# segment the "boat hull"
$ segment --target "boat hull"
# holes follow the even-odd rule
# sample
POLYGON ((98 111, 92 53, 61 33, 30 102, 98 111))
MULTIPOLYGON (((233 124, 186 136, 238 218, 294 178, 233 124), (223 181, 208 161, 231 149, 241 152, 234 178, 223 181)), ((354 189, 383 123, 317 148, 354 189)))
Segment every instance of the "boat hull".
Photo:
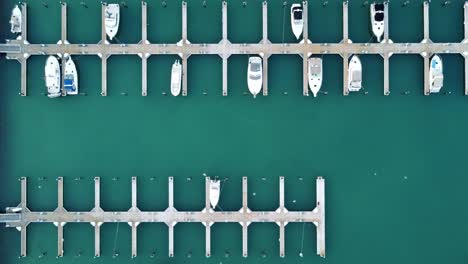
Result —
POLYGON ((256 56, 254 57, 250 57, 249 59, 247 75, 247 80, 248 88, 251 93, 254 97, 255 98, 260 92, 262 88, 263 80, 262 58, 256 56))
POLYGON ((21 33, 22 27, 22 14, 20 9, 17 5, 13 8, 10 20, 11 30, 10 30, 12 33, 17 34, 21 33))
POLYGON ((323 75, 322 60, 321 58, 312 57, 308 59, 308 79, 309 87, 314 97, 317 97, 317 95, 321 88, 322 84, 323 75))
POLYGON ((61 78, 60 65, 58 59, 54 56, 49 56, 46 61, 45 68, 45 80, 47 89, 48 97, 53 98, 61 96, 61 90, 60 92, 61 84, 61 78))
POLYGON ((430 63, 429 75, 430 77, 430 84, 429 82, 430 93, 439 93, 441 89, 443 86, 444 75, 443 74, 443 64, 442 59, 439 55, 435 55, 431 58, 430 63))
POLYGON ((296 38, 297 39, 299 39, 303 31, 303 26, 302 9, 300 4, 292 4, 291 7, 291 25, 292 31, 296 38), (293 10, 298 8, 301 8, 301 17, 300 19, 296 19, 294 16, 294 12, 293 10))
POLYGON ((105 25, 106 33, 110 40, 112 40, 117 34, 119 28, 120 18, 120 8, 119 4, 108 4, 105 9, 105 25))
POLYGON ((68 57, 66 61, 65 68, 65 72, 64 77, 65 75, 64 84, 64 88, 66 92, 67 95, 77 95, 78 93, 78 75, 75 63, 74 62, 71 57, 68 57))
POLYGON ((381 11, 377 11, 376 9, 377 5, 380 5, 381 8, 385 8, 385 6, 381 4, 377 4, 373 3, 370 6, 370 13, 371 25, 372 31, 378 42, 381 42, 385 29, 384 21, 378 21, 376 18, 376 13, 381 11))
POLYGON ((352 92, 356 92, 360 90, 362 87, 362 65, 360 59, 357 55, 353 55, 350 60, 349 64, 348 73, 348 91, 352 92))
POLYGON ((209 196, 210 200, 210 204, 213 209, 216 208, 217 205, 219 201, 220 195, 220 180, 210 180, 210 191, 209 196))
POLYGON ((181 65, 179 62, 179 60, 176 60, 172 67, 171 74, 171 93, 173 96, 177 96, 180 94, 181 90, 181 85, 182 69, 181 65))

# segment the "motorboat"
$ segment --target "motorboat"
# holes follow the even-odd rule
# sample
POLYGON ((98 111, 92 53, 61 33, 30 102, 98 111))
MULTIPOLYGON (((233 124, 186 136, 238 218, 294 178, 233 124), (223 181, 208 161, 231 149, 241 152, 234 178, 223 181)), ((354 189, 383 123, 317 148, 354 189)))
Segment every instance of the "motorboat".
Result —
POLYGON ((358 55, 353 55, 350 60, 349 62, 348 69, 348 91, 352 92, 356 92, 360 90, 362 87, 362 66, 361 61, 358 55))
POLYGON ((297 39, 299 39, 303 31, 303 9, 301 5, 299 4, 292 4, 291 7, 291 25, 293 33, 297 39))
POLYGON ((308 60, 308 79, 309 87, 315 98, 321 88, 323 75, 322 70, 323 72, 322 63, 322 59, 317 57, 310 57, 308 60))
POLYGON ((45 68, 45 81, 47 89, 48 97, 51 98, 55 98, 61 96, 61 77, 60 64, 58 60, 55 56, 49 56, 46 61, 45 68))
POLYGON ((262 61, 261 57, 257 56, 253 56, 249 58, 248 67, 247 78, 248 88, 249 90, 252 94, 254 98, 255 98, 257 94, 261 91, 262 87, 263 78, 262 65, 262 61))
POLYGON ((110 39, 111 40, 115 37, 117 33, 119 28, 120 12, 120 8, 119 4, 107 4, 105 8, 105 25, 106 33, 110 39))
POLYGON ((372 31, 373 33, 376 37, 378 42, 382 42, 381 41, 385 28, 384 21, 384 17, 385 5, 381 3, 372 3, 370 6, 370 14, 372 31))
POLYGON ((22 30, 22 14, 20 9, 17 4, 13 9, 11 15, 10 21, 9 22, 11 26, 11 32, 15 34, 20 34, 22 30))
POLYGON ((171 92, 173 96, 177 96, 180 94, 181 90, 182 67, 182 66, 179 61, 180 60, 176 60, 172 66, 171 75, 171 92))
POLYGON ((210 179, 209 190, 209 197, 211 206, 213 209, 216 208, 217 205, 219 201, 220 195, 220 180, 215 178, 216 179, 210 179))
POLYGON ((65 89, 67 95, 77 95, 78 93, 78 75, 75 63, 74 62, 71 57, 72 56, 68 56, 64 59, 66 59, 65 65, 64 84, 64 91, 65 89))
POLYGON ((440 56, 436 54, 431 58, 430 63, 430 67, 429 71, 430 81, 429 86, 430 84, 430 93, 439 93, 440 90, 443 86, 444 75, 443 74, 443 64, 442 60, 440 56))

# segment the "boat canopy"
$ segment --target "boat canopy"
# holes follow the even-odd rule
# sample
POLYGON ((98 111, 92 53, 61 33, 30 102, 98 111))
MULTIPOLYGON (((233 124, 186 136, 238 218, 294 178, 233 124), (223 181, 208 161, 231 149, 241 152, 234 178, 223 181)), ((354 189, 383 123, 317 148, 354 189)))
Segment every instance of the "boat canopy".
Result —
POLYGON ((380 4, 375 4, 374 7, 375 11, 384 11, 384 4, 378 3, 380 4))

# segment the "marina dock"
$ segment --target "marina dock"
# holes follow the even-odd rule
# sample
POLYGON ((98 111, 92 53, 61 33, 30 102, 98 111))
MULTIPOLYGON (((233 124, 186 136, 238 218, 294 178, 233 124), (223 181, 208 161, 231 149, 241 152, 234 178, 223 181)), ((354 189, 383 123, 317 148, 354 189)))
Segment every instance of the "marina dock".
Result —
MULTIPOLYGON (((386 8, 384 19, 385 26, 384 39, 383 43, 353 43, 349 37, 348 22, 348 2, 343 2, 343 40, 339 43, 313 43, 309 40, 308 23, 308 8, 307 1, 303 1, 303 16, 304 23, 303 32, 303 40, 299 43, 271 43, 268 38, 268 2, 263 2, 262 9, 262 40, 258 43, 231 43, 228 38, 227 22, 228 2, 222 2, 222 39, 219 43, 205 44, 191 44, 187 37, 187 3, 182 1, 182 36, 179 42, 171 44, 151 44, 147 38, 147 4, 142 1, 142 40, 137 44, 110 44, 107 40, 104 23, 105 17, 105 2, 102 7, 102 40, 96 44, 70 44, 67 40, 67 5, 63 2, 61 10, 61 39, 58 44, 31 44, 27 42, 27 3, 21 5, 23 14, 22 33, 19 39, 9 41, 5 44, 0 44, 0 53, 6 53, 8 59, 18 60, 21 64, 21 96, 27 96, 26 76, 27 72, 27 60, 30 55, 55 55, 59 54, 80 55, 98 55, 101 59, 102 67, 101 96, 107 96, 107 60, 109 56, 122 55, 139 55, 142 60, 142 96, 146 96, 148 92, 147 83, 147 58, 152 55, 172 54, 181 56, 182 62, 182 96, 188 95, 187 77, 187 61, 191 55, 196 54, 219 55, 222 59, 222 96, 228 96, 228 80, 227 76, 228 58, 235 54, 260 54, 263 58, 263 95, 268 95, 268 58, 272 55, 282 54, 299 55, 303 58, 303 95, 309 96, 307 73, 307 59, 314 54, 337 54, 343 57, 343 95, 348 95, 348 58, 354 54, 379 54, 383 57, 384 85, 384 95, 390 95, 390 82, 389 71, 390 57, 394 54, 420 54, 424 59, 424 94, 429 96, 429 59, 434 53, 459 54, 465 57, 465 94, 468 95, 468 45, 468 4, 464 3, 464 27, 465 39, 459 43, 434 43, 430 40, 429 31, 429 2, 423 2, 424 39, 419 43, 392 43, 389 34, 389 19, 388 8, 386 8)), ((390 3, 384 2, 387 7, 390 3)))
POLYGON ((316 178, 316 208, 311 211, 288 211, 285 205, 284 176, 279 177, 279 208, 275 211, 251 211, 248 206, 247 177, 242 177, 242 208, 238 211, 214 211, 210 205, 210 177, 205 177, 205 208, 200 211, 178 211, 174 206, 174 178, 169 176, 168 183, 169 193, 167 210, 152 212, 139 210, 137 202, 137 177, 131 177, 131 208, 127 211, 104 211, 100 206, 100 177, 94 177, 94 196, 95 206, 90 212, 69 212, 64 208, 63 197, 63 177, 57 178, 57 190, 58 194, 57 207, 54 211, 46 212, 34 212, 29 210, 27 206, 27 181, 25 177, 21 178, 21 203, 16 207, 8 207, 5 214, 0 214, 0 223, 6 223, 6 227, 13 227, 21 231, 21 246, 20 253, 23 258, 27 255, 27 228, 30 223, 53 223, 57 228, 57 257, 63 257, 63 227, 68 223, 90 223, 94 228, 94 253, 96 257, 100 257, 100 228, 103 223, 126 222, 131 226, 131 257, 137 257, 137 228, 140 223, 165 223, 168 227, 168 239, 169 257, 174 257, 174 229, 177 223, 191 223, 195 222, 202 223, 205 227, 205 257, 211 257, 211 226, 215 223, 239 223, 242 227, 242 251, 243 257, 248 257, 248 226, 255 222, 264 222, 277 223, 279 227, 279 257, 285 257, 285 226, 291 222, 313 223, 316 227, 317 251, 318 255, 325 257, 325 180, 321 177, 316 178))

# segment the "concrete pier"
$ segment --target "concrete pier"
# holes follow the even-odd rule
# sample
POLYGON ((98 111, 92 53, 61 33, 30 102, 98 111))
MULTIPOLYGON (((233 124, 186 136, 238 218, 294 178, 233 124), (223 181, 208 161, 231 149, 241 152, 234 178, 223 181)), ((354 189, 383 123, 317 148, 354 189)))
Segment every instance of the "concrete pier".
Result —
MULTIPOLYGON (((190 43, 187 38, 187 4, 184 0, 182 3, 182 40, 179 42, 181 47, 183 47, 190 43)), ((187 82, 187 68, 188 58, 190 54, 183 53, 179 53, 182 59, 182 96, 187 96, 188 91, 187 82)))
POLYGON ((229 39, 228 41, 227 14, 227 2, 223 0, 222 5, 222 39, 219 44, 219 45, 223 47, 223 51, 224 49, 226 51, 221 54, 219 54, 222 59, 222 95, 227 97, 228 93, 228 75, 227 77, 228 69, 228 59, 230 55, 228 52, 228 46, 226 45, 230 44, 229 39))
MULTIPOLYGON (((463 43, 468 43, 468 2, 465 2, 464 7, 464 38, 463 43)), ((465 95, 468 95, 468 50, 461 54, 464 56, 465 66, 465 95)))
MULTIPOLYGON (((27 6, 24 2, 21 7, 22 11, 23 26, 21 38, 8 41, 4 44, 0 44, 0 53, 6 53, 8 59, 18 60, 21 64, 21 96, 27 96, 27 58, 31 55, 55 55, 59 54, 82 55, 97 55, 101 57, 102 69, 102 85, 101 92, 102 96, 107 96, 107 57, 114 55, 139 55, 142 59, 142 96, 147 96, 147 58, 152 55, 174 54, 181 57, 183 71, 182 76, 182 95, 186 96, 188 92, 187 80, 188 76, 187 69, 188 58, 193 54, 219 55, 222 59, 222 96, 228 96, 228 58, 234 54, 260 54, 263 58, 263 94, 268 95, 268 59, 271 55, 280 54, 299 55, 303 57, 303 95, 309 95, 307 82, 308 68, 308 57, 312 54, 337 54, 343 57, 343 95, 348 95, 348 58, 354 54, 380 54, 384 60, 384 95, 390 94, 389 72, 390 57, 394 54, 421 54, 424 58, 426 65, 431 55, 436 53, 461 54, 468 60, 468 28, 467 23, 468 12, 467 4, 464 5, 465 25, 465 40, 460 43, 433 43, 429 36, 429 2, 424 2, 423 6, 424 24, 424 38, 421 43, 393 43, 389 37, 389 18, 388 11, 390 3, 386 2, 384 41, 380 43, 354 43, 349 39, 348 18, 348 2, 343 2, 343 40, 339 43, 311 43, 308 37, 308 14, 307 1, 303 2, 303 11, 304 27, 303 36, 304 40, 299 43, 271 43, 268 39, 268 5, 264 1, 262 9, 262 40, 258 43, 243 44, 229 42, 227 28, 227 3, 225 0, 222 4, 222 39, 220 43, 204 44, 191 44, 187 38, 187 3, 182 1, 182 39, 178 43, 168 44, 150 44, 147 39, 147 3, 142 1, 142 40, 137 44, 109 44, 105 30, 105 3, 102 4, 101 11, 102 21, 100 42, 96 44, 69 44, 65 45, 57 44, 29 44, 26 39, 27 35, 27 6), (446 46, 450 46, 449 51, 446 46)), ((60 43, 65 43, 67 36, 66 25, 67 21, 67 5, 62 3, 62 29, 60 43)), ((425 73, 425 83, 424 94, 429 94, 428 83, 428 73, 425 73)), ((465 94, 468 94, 468 80, 465 80, 465 94)), ((468 62, 465 62, 465 72, 468 72, 468 62)))
MULTIPOLYGON (((303 63, 303 93, 304 97, 309 95, 308 76, 308 59, 311 54, 312 53, 307 52, 302 53, 303 63)), ((302 3, 303 9, 303 15, 302 13, 303 19, 303 39, 302 43, 306 46, 310 43, 310 41, 308 37, 308 6, 307 1, 303 1, 302 3)))
MULTIPOLYGON (((430 57, 432 56, 432 52, 422 52, 421 55, 423 57, 424 61, 424 95, 429 95, 430 93, 430 77, 429 70, 430 57)), ((423 4, 423 10, 424 32, 424 37, 421 43, 432 43, 429 36, 429 2, 425 1, 423 4)))
MULTIPOLYGON (((349 94, 348 87, 348 78, 349 58, 350 56, 348 52, 342 52, 341 55, 343 59, 343 95, 347 96, 349 94)), ((349 44, 353 42, 349 39, 348 20, 348 2, 346 1, 344 2, 343 3, 343 39, 341 43, 345 44, 349 44)))
POLYGON ((100 207, 100 189, 99 178, 95 177, 95 208, 88 212, 68 212, 63 206, 63 180, 60 176, 57 181, 58 188, 57 209, 51 212, 32 212, 26 209, 26 178, 21 178, 21 202, 19 206, 7 209, 6 214, 0 214, 0 220, 10 227, 15 227, 21 231, 21 255, 26 257, 26 226, 30 223, 53 223, 57 226, 58 242, 58 257, 63 256, 63 225, 72 222, 80 222, 91 223, 95 228, 95 256, 100 256, 100 225, 104 223, 127 222, 131 227, 131 245, 132 257, 137 257, 137 226, 142 222, 150 223, 155 222, 162 222, 168 224, 169 236, 169 256, 174 257, 174 226, 179 222, 199 222, 205 225, 206 248, 206 257, 211 256, 211 227, 213 223, 228 222, 236 222, 242 225, 243 257, 247 257, 247 226, 253 222, 266 222, 277 223, 280 229, 280 256, 285 257, 285 226, 290 222, 307 222, 314 223, 317 227, 317 253, 321 256, 325 256, 325 231, 324 182, 321 177, 317 177, 317 207, 312 211, 288 211, 284 205, 284 177, 280 176, 280 207, 275 211, 252 211, 247 208, 247 177, 243 177, 242 188, 243 205, 241 211, 221 212, 212 210, 209 206, 209 178, 206 178, 206 207, 201 211, 187 211, 179 212, 173 206, 173 197, 174 193, 173 178, 169 176, 169 206, 165 211, 151 212, 139 210, 137 204, 137 178, 133 176, 131 182, 132 198, 130 211, 103 211, 100 207), (20 216, 15 219, 15 215, 20 216))
MULTIPOLYGON (((266 51, 262 53, 261 52, 262 58, 262 70, 263 74, 262 83, 262 92, 264 96, 268 96, 268 60, 270 56, 270 54, 266 51)), ((265 0, 262 4, 262 35, 263 35, 262 39, 260 43, 265 44, 269 44, 271 43, 268 38, 268 5, 266 1, 265 0)))
MULTIPOLYGON (((147 96, 147 60, 150 55, 151 54, 145 53, 143 54, 139 54, 142 60, 142 93, 141 91, 142 96, 147 96)), ((141 28, 142 34, 142 39, 140 42, 141 45, 145 45, 150 43, 149 42, 147 38, 147 6, 146 2, 142 1, 142 30, 141 28)))
MULTIPOLYGON (((68 44, 67 35, 67 5, 64 1, 61 4, 61 39, 58 43, 59 45, 63 45, 68 44)), ((65 73, 65 65, 66 65, 64 61, 62 61, 61 66, 61 92, 62 96, 66 96, 66 91, 64 87, 65 73)), ((63 58, 61 59, 65 59, 66 54, 58 54, 63 58)))
MULTIPOLYGON (((95 206, 92 211, 95 212, 101 212, 103 211, 100 206, 100 178, 95 176, 94 181, 95 202, 95 206)), ((95 257, 99 257, 100 255, 100 227, 103 223, 101 222, 100 222, 95 221, 90 223, 94 226, 95 232, 95 257)))
MULTIPOLYGON (((390 94, 390 90, 389 65, 389 60, 392 53, 388 52, 387 53, 381 54, 383 58, 384 74, 384 95, 388 95, 390 94)), ((384 10, 384 26, 385 30, 384 31, 383 42, 386 43, 392 43, 391 39, 389 37, 389 8, 388 1, 384 2, 385 9, 384 10)))

